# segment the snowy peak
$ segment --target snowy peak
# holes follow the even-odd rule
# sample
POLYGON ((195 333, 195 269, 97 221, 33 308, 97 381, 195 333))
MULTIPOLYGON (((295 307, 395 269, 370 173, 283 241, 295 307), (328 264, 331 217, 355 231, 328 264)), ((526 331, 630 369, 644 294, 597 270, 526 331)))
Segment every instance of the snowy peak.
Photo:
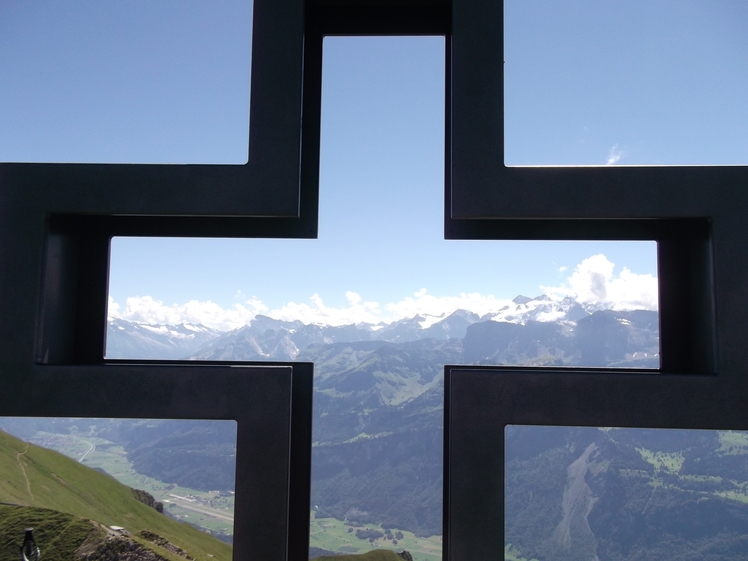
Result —
MULTIPOLYGON (((175 325, 150 325, 115 319, 109 321, 107 358, 197 359, 204 360, 295 360, 299 354, 313 346, 372 341, 400 344, 430 340, 444 341, 454 339, 464 340, 471 326, 476 324, 494 324, 525 326, 544 324, 549 328, 556 324, 568 332, 575 329, 593 315, 611 308, 609 304, 581 304, 572 297, 566 297, 560 300, 544 294, 533 298, 520 295, 498 311, 481 316, 470 311, 461 309, 439 315, 422 314, 389 323, 382 322, 376 325, 365 323, 337 326, 306 324, 301 321, 284 321, 261 315, 256 316, 246 325, 225 334, 202 325, 183 324, 175 325)), ((652 332, 657 331, 656 312, 639 311, 620 315, 618 324, 625 327, 629 325, 652 332)))
POLYGON ((508 306, 494 314, 488 314, 492 321, 515 323, 525 325, 528 321, 547 322, 575 322, 595 312, 609 309, 613 306, 609 304, 580 304, 573 298, 568 296, 560 300, 554 299, 548 295, 544 294, 534 298, 530 298, 520 295, 513 300, 513 306, 508 306))
POLYGON ((106 357, 112 359, 179 359, 187 357, 199 349, 220 336, 221 332, 200 324, 156 325, 128 321, 120 319, 110 319, 108 323, 106 357))

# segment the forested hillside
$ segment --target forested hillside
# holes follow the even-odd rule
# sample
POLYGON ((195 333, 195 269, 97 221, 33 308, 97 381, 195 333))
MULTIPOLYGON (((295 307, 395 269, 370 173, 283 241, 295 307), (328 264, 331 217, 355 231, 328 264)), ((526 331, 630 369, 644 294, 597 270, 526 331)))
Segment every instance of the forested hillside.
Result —
POLYGON ((523 557, 552 561, 603 560, 620 561, 655 559, 659 561, 693 560, 736 561, 748 557, 748 440, 745 433, 701 431, 543 427, 508 427, 506 435, 506 542, 523 557))

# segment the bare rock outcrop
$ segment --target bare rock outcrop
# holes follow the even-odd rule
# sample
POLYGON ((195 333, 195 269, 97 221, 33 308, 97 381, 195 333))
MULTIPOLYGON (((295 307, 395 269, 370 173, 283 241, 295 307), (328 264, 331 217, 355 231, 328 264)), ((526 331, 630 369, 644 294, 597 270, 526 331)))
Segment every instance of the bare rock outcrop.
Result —
POLYGON ((148 530, 143 530, 137 535, 175 554, 185 558, 190 561, 194 561, 194 558, 188 555, 186 551, 178 547, 159 535, 148 530))
POLYGON ((159 513, 163 514, 163 503, 156 501, 154 497, 149 493, 143 490, 131 488, 134 497, 140 502, 150 507, 155 509, 159 513))

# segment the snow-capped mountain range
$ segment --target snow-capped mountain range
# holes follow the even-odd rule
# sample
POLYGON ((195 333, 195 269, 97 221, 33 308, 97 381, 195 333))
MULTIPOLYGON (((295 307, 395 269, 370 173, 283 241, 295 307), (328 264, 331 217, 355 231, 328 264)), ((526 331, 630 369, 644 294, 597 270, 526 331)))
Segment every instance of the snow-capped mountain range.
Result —
MULTIPOLYGON (((108 329, 107 358, 168 359, 189 358, 207 360, 293 360, 305 349, 312 345, 375 340, 399 343, 428 339, 444 340, 453 338, 464 339, 470 325, 485 322, 509 323, 524 326, 533 322, 561 324, 572 330, 577 322, 597 312, 610 309, 613 305, 583 304, 570 297, 559 300, 543 295, 533 298, 520 295, 499 311, 481 316, 470 311, 460 310, 440 315, 418 315, 389 323, 370 324, 364 323, 335 326, 278 320, 262 315, 255 316, 247 325, 228 332, 221 332, 202 325, 151 325, 126 321, 121 319, 110 319, 108 329)), ((659 331, 655 321, 646 328, 653 333, 659 331)), ((621 317, 617 320, 623 324, 629 320, 621 317)))
POLYGON ((220 336, 222 332, 200 325, 183 324, 177 325, 152 325, 110 318, 108 323, 107 340, 107 358, 157 359, 179 359, 188 356, 195 351, 220 336))
POLYGON ((584 305, 571 298, 557 300, 545 295, 534 298, 519 296, 498 311, 482 315, 460 309, 440 315, 418 315, 390 323, 333 326, 279 320, 259 315, 243 327, 223 333, 198 325, 147 325, 112 319, 108 325, 108 358, 224 360, 228 361, 295 360, 314 363, 314 392, 312 504, 319 505, 318 515, 350 520, 353 511, 361 523, 382 523, 429 536, 441 532, 441 508, 443 437, 444 364, 521 365, 539 367, 578 366, 650 369, 659 367, 658 312, 645 310, 617 311, 608 306, 584 305))

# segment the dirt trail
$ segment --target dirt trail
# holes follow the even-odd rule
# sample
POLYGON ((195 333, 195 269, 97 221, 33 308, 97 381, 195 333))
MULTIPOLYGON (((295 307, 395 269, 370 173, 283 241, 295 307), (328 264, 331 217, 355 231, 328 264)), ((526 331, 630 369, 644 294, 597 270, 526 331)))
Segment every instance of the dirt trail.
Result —
POLYGON ((29 443, 26 443, 26 448, 23 452, 19 452, 16 457, 26 482, 28 492, 33 502, 35 500, 34 496, 31 490, 30 482, 28 478, 23 464, 21 460, 21 456, 25 455, 27 452, 29 447, 29 443))

